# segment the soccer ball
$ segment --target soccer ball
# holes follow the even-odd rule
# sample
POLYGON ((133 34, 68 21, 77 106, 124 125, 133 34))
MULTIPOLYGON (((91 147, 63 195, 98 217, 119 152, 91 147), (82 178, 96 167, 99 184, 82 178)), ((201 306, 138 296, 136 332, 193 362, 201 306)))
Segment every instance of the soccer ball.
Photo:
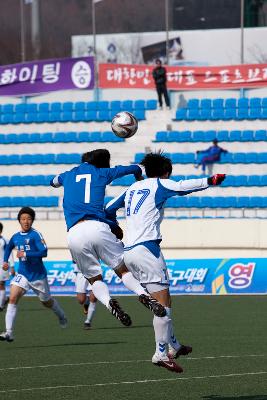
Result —
POLYGON ((129 138, 133 136, 136 132, 138 128, 138 122, 134 115, 127 111, 122 111, 124 112, 120 112, 113 117, 111 124, 112 131, 119 137, 124 138, 129 138))

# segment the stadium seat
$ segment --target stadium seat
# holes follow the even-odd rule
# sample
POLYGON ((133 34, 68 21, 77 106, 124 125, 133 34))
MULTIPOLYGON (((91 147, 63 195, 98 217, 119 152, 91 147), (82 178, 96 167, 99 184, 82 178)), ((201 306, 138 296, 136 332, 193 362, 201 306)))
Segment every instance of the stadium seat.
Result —
POLYGON ((204 140, 204 131, 202 130, 197 130, 192 132, 192 141, 195 142, 203 142, 204 140))
POLYGON ((18 103, 20 104, 16 104, 14 107, 14 112, 16 113, 20 113, 24 114, 26 111, 26 103, 18 103))
POLYGON ((205 109, 210 109, 212 107, 212 103, 211 99, 201 99, 200 102, 200 108, 205 109))
POLYGON ((241 141, 241 131, 239 130, 233 130, 229 132, 229 141, 232 142, 237 141, 241 141))
POLYGON ((181 108, 176 110, 175 120, 182 120, 186 119, 187 115, 187 109, 185 108, 181 108))
POLYGON ((6 196, 4 197, 0 197, 0 207, 10 207, 11 205, 10 197, 6 196))
POLYGON ((267 134, 266 130, 256 130, 254 136, 254 140, 257 141, 266 141, 267 139, 267 134))
POLYGON ((1 112, 4 114, 13 114, 14 110, 14 105, 12 104, 3 104, 2 107, 1 112))
POLYGON ((47 112, 39 112, 37 113, 36 122, 39 123, 49 122, 49 113, 47 112))
POLYGON ((94 101, 90 101, 86 103, 86 110, 90 111, 94 111, 98 110, 98 102, 94 101))
POLYGON ((76 122, 85 122, 86 120, 86 115, 85 111, 75 111, 73 115, 73 121, 76 122))
POLYGON ((63 132, 56 132, 53 137, 53 142, 56 143, 62 143, 67 142, 66 137, 67 139, 67 135, 63 132))
POLYGON ((179 134, 179 141, 182 142, 190 142, 192 139, 192 132, 188 130, 184 131, 181 131, 179 134))
POLYGON ((222 98, 216 98, 218 99, 213 99, 212 104, 212 108, 215 109, 223 109, 224 107, 224 99, 222 98))
POLYGON ((267 153, 258 153, 257 158, 257 162, 262 164, 266 164, 267 162, 267 153))
POLYGON ((136 109, 135 112, 135 116, 138 121, 145 120, 145 110, 141 109, 136 109))
POLYGON ((249 119, 248 118, 248 108, 238 108, 237 111, 236 119, 239 120, 249 119))
POLYGON ((109 110, 109 101, 104 101, 104 100, 102 101, 98 101, 97 105, 97 109, 100 111, 104 111, 109 110))
POLYGON ((267 106, 266 108, 262 108, 261 117, 261 119, 265 120, 266 118, 267 120, 267 106))
POLYGON ((148 110, 156 110, 157 108, 157 100, 153 99, 149 99, 151 100, 146 100, 146 102, 145 109, 148 110))
POLYGON ((237 197, 237 202, 236 207, 239 208, 247 208, 249 205, 249 197, 245 196, 240 196, 242 197, 237 197))
POLYGON ((252 108, 261 108, 261 103, 262 99, 260 98, 254 97, 256 98, 252 97, 254 98, 250 98, 249 101, 249 107, 252 108))
POLYGON ((133 105, 134 110, 145 110, 145 100, 135 100, 134 103, 134 107, 133 105))
POLYGON ((62 106, 60 102, 52 102, 50 105, 50 109, 51 113, 60 113, 62 110, 61 106, 62 108, 62 106))
POLYGON ((254 140, 254 134, 253 130, 245 130, 241 132, 241 139, 240 137, 241 142, 249 142, 254 140))
MULTIPOLYGON (((58 111, 52 111, 48 114, 49 116, 49 122, 53 123, 54 122, 60 122, 61 120, 61 113, 58 111)), ((60 103, 54 103, 57 104, 62 104, 60 103)), ((53 102, 51 105, 52 107, 53 102)))
POLYGON ((95 110, 90 110, 86 112, 85 115, 85 120, 88 122, 92 121, 96 121, 97 117, 97 111, 95 110))
POLYGON ((90 132, 84 131, 80 132, 78 132, 77 135, 77 142, 89 142, 90 140, 90 132))
POLYGON ((86 107, 86 103, 82 101, 78 102, 75 102, 73 108, 73 109, 75 112, 80 111, 85 111, 86 107))
POLYGON ((102 136, 100 131, 93 131, 95 132, 91 132, 90 135, 90 141, 93 142, 101 142, 102 140, 102 136))
POLYGON ((122 110, 123 111, 121 108, 121 101, 117 100, 112 100, 114 101, 110 101, 109 106, 112 113, 115 114, 122 110))
POLYGON ((53 164, 55 163, 56 155, 52 153, 47 153, 49 154, 39 155, 36 161, 38 161, 43 164, 53 164))
POLYGON ((52 143, 54 141, 54 137, 53 133, 49 132, 45 132, 45 133, 40 134, 40 143, 52 143))
POLYGON ((198 197, 192 197, 194 196, 190 197, 190 195, 187 200, 187 206, 190 208, 198 208, 202 207, 200 205, 200 198, 198 197))
POLYGON ((127 111, 132 112, 133 110, 133 101, 131 100, 123 100, 121 103, 121 108, 123 111, 127 111))
POLYGON ((67 101, 69 102, 63 102, 62 105, 61 110, 62 108, 62 112, 72 112, 74 107, 74 106, 73 102, 67 101))
POLYGON ((208 131, 204 131, 204 140, 202 141, 206 142, 210 142, 213 141, 216 137, 216 131, 214 130, 206 130, 208 131))
POLYGON ((261 208, 263 204, 262 197, 258 196, 254 196, 249 198, 249 207, 252 208, 261 208))
POLYGON ((249 111, 248 115, 248 119, 253 120, 262 118, 261 117, 261 108, 250 108, 249 111))
POLYGON ((10 178, 12 177, 6 176, 0 176, 0 186, 11 186, 10 183, 10 178))
POLYGON ((199 99, 189 99, 187 104, 187 108, 190 109, 198 109, 199 107, 199 99))
POLYGON ((111 115, 109 110, 107 109, 103 109, 99 111, 98 112, 96 120, 99 122, 108 121, 112 120, 111 119, 111 115))
POLYGON ((75 121, 74 118, 72 111, 62 111, 64 112, 60 113, 60 122, 70 122, 75 121))
POLYGON ((245 154, 246 162, 247 164, 254 163, 258 163, 258 153, 247 153, 245 154))
POLYGON ((236 108, 236 99, 234 98, 229 98, 225 100, 225 109, 232 109, 236 108))
POLYGON ((4 113, 6 114, 2 114, 1 117, 1 124, 13 124, 14 118, 14 117, 13 113, 4 113))
POLYGON ((156 133, 156 137, 155 142, 167 142, 168 134, 168 132, 166 131, 160 131, 156 133))
POLYGON ((237 107, 240 109, 248 109, 249 105, 249 99, 247 98, 239 98, 237 102, 237 107))
POLYGON ((39 113, 49 113, 50 109, 50 104, 46 102, 41 102, 43 103, 39 103, 37 108, 39 113))
POLYGON ((223 116, 223 120, 232 120, 236 118, 236 109, 234 108, 226 108, 223 116))
POLYGON ((37 111, 38 108, 36 103, 28 103, 24 106, 26 106, 26 113, 35 113, 36 115, 37 111))
POLYGON ((213 109, 212 112, 211 116, 211 120, 217 121, 218 120, 223 120, 224 118, 224 110, 223 108, 219 108, 217 109, 213 109))
POLYGON ((254 175, 250 175, 252 176, 248 176, 247 181, 247 185, 250 186, 260 186, 260 176, 254 175))
POLYGON ((222 131, 218 131, 216 136, 219 142, 228 142, 229 140, 229 132, 226 130, 220 130, 222 131))
POLYGON ((200 112, 204 111, 203 110, 199 111, 198 109, 188 109, 188 113, 187 114, 183 112, 183 109, 178 109, 176 113, 176 119, 178 115, 185 115, 183 116, 185 117, 180 119, 185 119, 189 121, 198 120, 200 117, 200 112))
POLYGON ((203 108, 199 110, 201 111, 200 112, 198 118, 194 118, 197 119, 198 119, 202 121, 209 120, 210 120, 212 115, 212 111, 211 108, 203 108))

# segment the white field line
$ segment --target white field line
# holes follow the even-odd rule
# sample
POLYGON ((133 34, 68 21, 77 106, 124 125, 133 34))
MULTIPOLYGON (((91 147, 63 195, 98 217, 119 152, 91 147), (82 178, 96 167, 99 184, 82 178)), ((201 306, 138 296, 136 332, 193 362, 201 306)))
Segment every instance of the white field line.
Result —
MULTIPOLYGON (((141 363, 146 362, 151 362, 151 360, 146 359, 144 360, 130 360, 108 361, 87 362, 77 363, 51 364, 44 365, 26 366, 10 367, 4 368, 0 368, 0 372, 7 372, 13 370, 17 370, 38 369, 53 368, 72 367, 76 366, 95 365, 121 364, 141 363)), ((246 355, 226 355, 216 356, 194 357, 184 357, 182 361, 189 360, 205 360, 222 359, 226 358, 227 359, 243 358, 254 357, 266 357, 267 355, 263 354, 250 354, 246 355)))
POLYGON ((267 374, 267 371, 260 371, 256 372, 238 373, 216 375, 201 376, 183 377, 176 378, 158 379, 152 379, 132 381, 111 382, 103 383, 88 384, 68 385, 64 385, 43 387, 27 388, 17 389, 1 390, 0 393, 14 393, 35 391, 39 391, 61 389, 68 389, 85 388, 100 387, 111 386, 137 384, 156 383, 160 382, 181 381, 199 380, 210 379, 229 378, 233 377, 254 376, 267 374))

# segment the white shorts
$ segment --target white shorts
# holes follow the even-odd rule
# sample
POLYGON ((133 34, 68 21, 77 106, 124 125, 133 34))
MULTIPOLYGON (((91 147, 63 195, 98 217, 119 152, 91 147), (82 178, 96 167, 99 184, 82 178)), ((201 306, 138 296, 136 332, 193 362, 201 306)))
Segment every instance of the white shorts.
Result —
POLYGON ((138 245, 129 250, 125 250, 124 255, 124 261, 127 267, 138 281, 145 286, 146 286, 149 292, 153 292, 149 289, 149 285, 152 289, 154 283, 159 288, 153 291, 157 291, 161 290, 159 285, 163 285, 162 289, 166 288, 169 284, 168 272, 164 258, 161 251, 158 258, 149 250, 143 245, 138 245))
POLYGON ((35 281, 28 281, 26 277, 20 274, 17 274, 13 279, 10 284, 13 285, 17 286, 27 291, 31 288, 38 297, 39 297, 40 301, 45 302, 50 300, 51 298, 50 290, 47 278, 35 281))
POLYGON ((5 271, 1 268, 3 267, 0 267, 0 282, 2 282, 6 281, 10 279, 9 271, 5 271))
POLYGON ((68 243, 73 259, 76 263, 79 269, 86 278, 91 278, 103 273, 100 264, 101 259, 105 264, 113 269, 117 267, 123 259, 123 246, 121 241, 117 239, 115 235, 111 231, 109 226, 102 222, 91 220, 78 223, 69 230, 67 240, 68 238, 68 243))
POLYGON ((90 284, 86 278, 85 278, 81 272, 77 272, 79 273, 76 273, 75 285, 75 289, 76 293, 87 293, 87 291, 91 291, 92 289, 90 284))

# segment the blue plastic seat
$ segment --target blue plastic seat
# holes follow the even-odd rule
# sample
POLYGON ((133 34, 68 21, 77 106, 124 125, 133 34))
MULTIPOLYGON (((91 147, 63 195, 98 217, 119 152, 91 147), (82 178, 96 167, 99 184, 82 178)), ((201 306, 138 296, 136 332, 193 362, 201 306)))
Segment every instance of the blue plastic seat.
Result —
POLYGON ((204 131, 204 135, 203 140, 205 142, 210 142, 212 141, 217 137, 216 132, 215 130, 206 130, 208 131, 204 131))
POLYGON ((62 110, 62 104, 59 102, 52 102, 50 105, 50 112, 54 113, 55 112, 60 113, 62 110))
POLYGON ((236 105, 237 103, 235 98, 229 98, 225 100, 225 109, 231 109, 236 108, 236 105))
POLYGON ((267 186, 267 175, 262 175, 261 178, 261 186, 267 186))
POLYGON ((267 139, 267 134, 266 130, 256 130, 254 134, 254 140, 257 141, 266 141, 267 139))
POLYGON ((262 197, 258 196, 253 196, 249 198, 249 207, 252 208, 261 208, 263 204, 262 197))
POLYGON ((134 103, 134 107, 133 105, 134 110, 145 110, 145 100, 135 100, 134 103))
POLYGON ((11 134, 7 134, 6 137, 6 144, 17 144, 18 142, 18 134, 10 133, 11 134))
POLYGON ((239 187, 243 186, 247 186, 247 181, 248 177, 245 175, 240 175, 235 177, 234 186, 239 187))
POLYGON ((67 142, 66 138, 67 138, 66 134, 63 132, 56 132, 53 137, 53 142, 56 143, 62 143, 67 142))
POLYGON ((86 120, 86 112, 84 111, 75 111, 73 115, 73 121, 76 122, 85 122, 86 120))
POLYGON ((249 197, 247 196, 240 196, 242 197, 237 197, 237 208, 247 208, 249 205, 249 197))
POLYGON ((111 120, 111 115, 109 110, 108 109, 104 109, 99 111, 98 110, 97 119, 98 122, 109 121, 111 120))
POLYGON ((267 119, 267 106, 266 108, 262 108, 261 115, 261 117, 260 118, 264 120, 267 119))
POLYGON ((224 118, 224 110, 223 108, 219 108, 217 109, 213 109, 211 116, 211 119, 216 121, 217 120, 223 120, 224 118))
POLYGON ((223 120, 231 120, 236 119, 236 108, 226 108, 224 113, 223 120))
POLYGON ((75 102, 73 106, 73 108, 75 112, 80 111, 85 111, 86 107, 86 103, 82 101, 78 102, 75 102))
POLYGON ((90 140, 90 132, 86 131, 80 131, 82 132, 77 132, 77 142, 89 142, 90 140))
POLYGON ((5 197, 0 197, 0 207, 6 208, 4 207, 10 207, 11 205, 11 198, 7 196, 3 196, 5 197))
POLYGON ((263 97, 265 98, 262 98, 262 103, 261 104, 262 108, 267 108, 267 97, 263 97))
POLYGON ((39 155, 39 156, 37 160, 38 161, 43 164, 53 164, 55 163, 56 155, 52 153, 49 153, 42 155, 43 154, 39 155))
POLYGON ((18 144, 25 143, 29 143, 30 141, 30 134, 26 133, 20 133, 22 134, 18 134, 17 137, 17 142, 18 144))
POLYGON ((200 108, 205 109, 210 109, 212 106, 212 100, 210 99, 201 99, 200 102, 200 108))
MULTIPOLYGON (((136 163, 140 163, 143 158, 144 158, 145 154, 143 153, 136 153, 135 156, 134 162, 136 163)), ((0 162, 1 160, 1 155, 0 157, 0 162)))
POLYGON ((102 140, 102 135, 100 131, 93 131, 95 132, 91 132, 90 135, 90 141, 93 142, 101 142, 102 140))
POLYGON ((192 99, 189 99, 187 105, 188 109, 198 109, 199 107, 199 99, 195 99, 196 98, 192 99))
POLYGON ((49 122, 53 123, 54 122, 60 122, 61 120, 61 113, 59 111, 53 112, 55 111, 51 111, 49 114, 49 122))
POLYGON ((73 102, 67 101, 69 102, 63 102, 62 105, 61 110, 64 112, 72 112, 74 107, 74 106, 73 102))
POLYGON ((203 108, 201 109, 200 110, 199 117, 194 119, 202 120, 200 121, 210 120, 212 115, 212 109, 210 108, 203 108))
POLYGON ((248 108, 238 108, 237 111, 236 119, 239 120, 249 119, 248 118, 249 112, 248 108))
POLYGON ((245 153, 234 153, 233 156, 233 163, 237 164, 240 163, 244 163, 246 162, 245 153))
POLYGON ((97 108, 97 110, 102 111, 110 110, 109 109, 109 101, 107 101, 101 100, 103 101, 98 101, 97 108))
POLYGON ((49 113, 47 112, 39 112, 37 113, 36 122, 39 123, 49 122, 49 113))
POLYGON ((1 112, 4 114, 13 114, 14 112, 14 104, 3 104, 2 107, 1 112))
POLYGON ((26 113, 37 113, 37 110, 38 108, 36 103, 27 103, 26 106, 26 113))
POLYGON ((145 120, 146 116, 145 118, 145 110, 143 109, 136 109, 135 112, 135 116, 138 121, 145 120))
POLYGON ((202 197, 200 197, 200 207, 203 208, 213 208, 213 199, 212 197, 204 196, 202 197))
POLYGON ((250 108, 248 116, 248 119, 253 120, 260 119, 261 117, 261 108, 250 108))
POLYGON ((121 111, 121 101, 117 100, 112 100, 114 101, 110 101, 109 106, 111 111, 116 114, 117 113, 120 111, 121 111))
POLYGON ((133 110, 133 101, 131 100, 123 100, 121 103, 121 110, 123 111, 127 111, 132 112, 133 110))
POLYGON ((60 114, 60 122, 73 122, 75 121, 73 115, 72 111, 65 111, 60 114))
POLYGON ((229 132, 229 141, 232 142, 237 141, 241 141, 241 131, 239 130, 233 130, 229 132))
POLYGON ((88 122, 92 121, 96 121, 97 119, 97 111, 95 110, 89 110, 91 111, 87 111, 85 114, 85 120, 88 122))
POLYGON ((14 107, 14 112, 17 113, 22 113, 22 114, 26 112, 26 103, 18 103, 20 104, 16 104, 14 107))
POLYGON ((190 208, 199 208, 200 206, 200 198, 198 197, 192 197, 194 196, 190 197, 190 195, 187 199, 187 206, 190 208))
POLYGON ((225 199, 224 203, 225 207, 223 208, 236 208, 237 206, 237 198, 234 196, 227 196, 229 197, 225 197, 225 199))
POLYGON ((157 108, 157 100, 153 99, 148 99, 150 100, 146 100, 146 104, 145 109, 148 110, 156 110, 157 108))
POLYGON ((224 107, 224 99, 222 98, 215 98, 217 99, 213 99, 212 104, 212 108, 215 109, 223 109, 224 107))
POLYGON ((192 132, 189 130, 185 130, 187 131, 181 131, 179 134, 179 142, 188 142, 192 141, 192 132))
POLYGON ((220 130, 222 131, 218 131, 216 136, 219 142, 228 142, 229 140, 229 134, 228 130, 220 130))
POLYGON ((176 110, 175 120, 185 120, 187 117, 187 109, 185 108, 181 108, 176 110))
POLYGON ((50 109, 50 106, 48 102, 41 102, 43 103, 39 103, 37 109, 38 107, 38 112, 41 113, 49 113, 50 109))
POLYGON ((59 153, 61 154, 57 154, 55 158, 55 163, 58 164, 67 164, 71 163, 69 161, 69 154, 59 153))
POLYGON ((203 142, 204 140, 204 136, 205 134, 203 130, 197 130, 192 132, 192 141, 195 142, 203 142))
POLYGON ((10 178, 12 177, 6 176, 0 176, 0 186, 11 186, 10 183, 10 178))
POLYGON ((15 175, 14 176, 10 176, 9 182, 9 186, 20 186, 24 184, 23 181, 23 177, 15 175))
POLYGON ((247 185, 250 186, 260 186, 260 176, 256 175, 250 175, 249 177, 248 175, 247 185))
POLYGON ((168 134, 168 132, 166 131, 160 131, 156 133, 156 137, 155 142, 167 142, 168 134))
POLYGON ((2 114, 1 117, 1 124, 13 124, 14 120, 14 116, 16 116, 12 113, 13 114, 9 113, 5 113, 7 114, 2 114))
POLYGON ((40 135, 40 143, 52 143, 54 140, 54 136, 52 132, 46 132, 41 134, 40 135))
POLYGON ((250 152, 252 153, 247 153, 245 154, 246 162, 246 163, 250 164, 251 163, 258 163, 258 153, 256 153, 250 152))
POLYGON ((34 155, 32 154, 22 154, 20 157, 20 164, 33 164, 34 162, 34 155))
POLYGON ((243 130, 245 131, 241 132, 241 141, 243 142, 247 142, 254 141, 254 131, 252 130, 243 130))
POLYGON ((184 156, 184 162, 182 163, 194 163, 195 159, 195 154, 193 153, 185 153, 184 156))
POLYGON ((247 98, 239 98, 237 102, 237 105, 239 109, 248 109, 249 105, 249 99, 247 98))
POLYGON ((263 164, 267 163, 267 154, 266 152, 264 153, 258 153, 257 158, 258 161, 256 162, 263 164))
POLYGON ((86 103, 86 110, 90 111, 94 111, 98 110, 98 102, 96 101, 90 101, 86 103))
MULTIPOLYGON (((197 109, 188 109, 188 113, 187 115, 185 114, 185 119, 189 121, 198 120, 200 116, 200 111, 197 109)), ((177 109, 176 115, 176 119, 179 119, 177 118, 178 114, 179 114, 183 115, 184 113, 183 111, 182 113, 182 109, 178 110, 177 109)), ((182 119, 184 119, 183 117, 182 119)))
POLYGON ((254 98, 250 98, 249 103, 249 107, 252 108, 261 108, 261 103, 262 99, 257 97, 252 97, 254 98))
POLYGON ((222 153, 221 155, 221 159, 220 163, 232 163, 233 161, 233 155, 234 157, 233 153, 227 152, 229 153, 222 153))

